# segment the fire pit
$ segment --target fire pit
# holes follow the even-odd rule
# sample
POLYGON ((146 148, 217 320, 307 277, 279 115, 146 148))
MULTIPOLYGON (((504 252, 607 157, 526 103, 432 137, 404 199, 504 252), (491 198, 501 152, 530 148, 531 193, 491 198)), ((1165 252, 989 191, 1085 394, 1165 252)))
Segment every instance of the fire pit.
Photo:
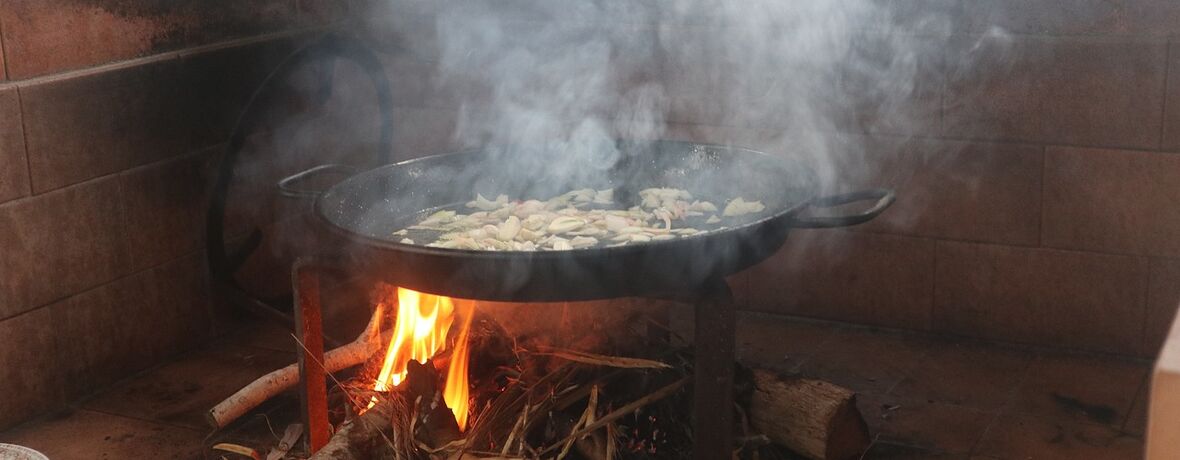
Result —
MULTIPOLYGON (((463 429, 467 416, 466 346, 473 301, 567 301, 635 297, 680 300, 695 306, 695 356, 692 364, 694 459, 728 458, 732 449, 734 346, 734 306, 724 277, 765 259, 782 244, 791 228, 814 228, 853 225, 874 218, 893 202, 892 191, 872 190, 816 199, 814 176, 806 167, 789 159, 740 148, 667 141, 617 143, 621 159, 611 169, 577 186, 611 188, 617 201, 627 206, 638 199, 638 191, 649 187, 685 187, 707 197, 748 197, 764 202, 767 211, 713 231, 671 240, 563 251, 488 251, 426 247, 399 241, 396 230, 420 220, 423 215, 465 203, 474 189, 482 194, 543 195, 568 186, 566 180, 545 181, 545 164, 515 161, 512 154, 496 149, 430 157, 385 166, 349 177, 323 193, 299 188, 302 181, 317 174, 342 170, 334 166, 317 167, 284 180, 279 185, 288 195, 316 197, 316 216, 351 245, 333 255, 333 262, 399 287, 397 325, 373 389, 386 392, 410 377, 410 363, 427 361, 442 349, 456 316, 456 299, 467 299, 460 310, 466 310, 453 349, 442 395, 454 416, 451 423, 463 429), (808 207, 828 207, 874 199, 873 207, 857 214, 832 217, 801 217, 808 207), (429 299, 429 306, 410 299, 429 299)), ((299 369, 311 452, 328 444, 330 431, 325 375, 365 360, 373 345, 363 337, 358 348, 324 354, 316 270, 324 259, 296 266, 297 330, 303 346, 299 369)), ((653 393, 662 399, 686 382, 681 379, 653 393)), ((226 413, 212 412, 217 427, 226 413)), ((378 401, 374 397, 362 410, 371 409, 378 401)))

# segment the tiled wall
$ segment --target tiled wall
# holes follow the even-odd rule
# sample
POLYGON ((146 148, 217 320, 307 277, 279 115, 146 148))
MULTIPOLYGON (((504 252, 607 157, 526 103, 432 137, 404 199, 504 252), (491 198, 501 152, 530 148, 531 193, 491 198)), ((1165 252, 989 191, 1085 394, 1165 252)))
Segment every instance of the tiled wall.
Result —
MULTIPOLYGON (((950 27, 911 39, 925 48, 915 90, 881 112, 867 96, 823 135, 831 143, 834 164, 858 165, 840 180, 847 186, 894 186, 901 196, 892 211, 870 224, 851 230, 799 231, 773 259, 733 279, 743 308, 1065 347, 1153 356, 1180 297, 1180 101, 1179 4, 1160 0, 986 1, 918 0, 888 3, 917 6, 950 17, 950 27), (990 33, 993 25, 1008 30, 1005 37, 990 33)), ((261 76, 304 35, 299 30, 324 24, 348 2, 295 0, 185 2, 166 6, 147 0, 9 0, 0 4, 0 362, 0 429, 173 355, 214 334, 219 311, 210 304, 203 254, 203 217, 212 167, 240 105, 261 76)), ((360 8, 388 19, 373 36, 389 46, 388 67, 396 85, 396 158, 454 150, 463 144, 452 135, 463 111, 476 110, 487 94, 461 80, 439 80, 429 1, 405 0, 360 8)), ((793 120, 770 113, 757 124, 736 123, 715 113, 708 94, 682 82, 684 70, 666 56, 623 56, 618 62, 633 80, 661 83, 672 99, 663 136, 782 150, 777 134, 793 120)), ((253 137, 249 144, 298 151, 297 160, 269 169, 246 163, 238 174, 253 181, 254 192, 273 196, 273 180, 336 150, 331 134, 375 118, 358 91, 342 121, 325 116, 253 137)), ((268 246, 244 268, 281 289, 288 278, 269 257, 285 251, 268 246)), ((297 234, 302 223, 274 218, 281 206, 267 202, 245 214, 266 214, 268 234, 297 234)), ((625 34, 692 25, 635 23, 625 34)), ((858 95, 856 79, 843 79, 841 91, 858 95)), ((543 20, 524 15, 516 20, 522 28, 543 20)), ((651 2, 595 2, 624 8, 651 2)))
MULTIPOLYGON (((1146 356, 1154 355, 1180 300, 1180 47, 1180 3, 1155 0, 988 1, 930 0, 887 3, 943 15, 947 26, 906 38, 922 48, 914 90, 895 98, 885 111, 874 105, 880 93, 865 96, 826 133, 835 163, 849 167, 841 181, 846 187, 889 186, 900 192, 894 208, 875 222, 850 230, 798 231, 774 258, 734 279, 743 308, 884 326, 924 330, 1027 343, 1146 356)), ((711 93, 682 85, 692 66, 644 62, 663 71, 651 80, 664 85, 673 100, 664 136, 784 151, 784 140, 775 136, 792 122, 772 115, 747 126, 717 114, 711 93)), ((451 137, 462 90, 431 85, 432 66, 407 57, 391 67, 410 90, 399 99, 401 145, 413 156, 456 148, 451 137)), ((421 21, 398 19, 393 26, 409 47, 430 50, 430 14, 421 21)), ((859 94, 856 79, 837 80, 843 94, 859 94)), ((430 10, 429 2, 404 1, 404 8, 430 10)), ((633 24, 637 28, 690 27, 680 24, 633 24)), ((468 98, 467 111, 480 99, 468 98)))
POLYGON ((245 96, 309 28, 321 27, 331 18, 293 0, 186 2, 175 5, 150 1, 10 0, 0 3, 0 221, 0 387, 0 429, 55 408, 209 339, 217 330, 203 254, 204 220, 213 167, 245 96))
MULTIPOLYGON (((862 124, 841 126, 839 132, 856 140, 855 161, 881 166, 877 175, 851 179, 857 185, 879 184, 896 188, 900 196, 893 210, 873 223, 847 231, 804 231, 773 259, 743 275, 746 308, 1035 344, 1148 356, 1155 355, 1180 301, 1177 236, 1180 232, 1180 146, 1174 133, 1180 124, 1180 65, 1176 37, 1180 7, 1171 2, 1129 0, 1110 2, 955 2, 954 35, 947 38, 940 69, 922 77, 936 87, 934 117, 919 129, 875 129, 862 124), (1009 35, 995 40, 984 35, 989 23, 1008 28, 1009 35), (979 44, 970 53, 955 43, 979 44)), ((708 131, 691 125, 690 132, 708 131)))

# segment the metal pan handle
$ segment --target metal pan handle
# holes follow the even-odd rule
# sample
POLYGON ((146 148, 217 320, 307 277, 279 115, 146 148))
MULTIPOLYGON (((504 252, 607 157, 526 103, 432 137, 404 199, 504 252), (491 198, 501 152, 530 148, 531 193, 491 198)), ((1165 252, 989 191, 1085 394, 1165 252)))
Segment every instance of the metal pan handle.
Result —
POLYGON ((330 173, 350 175, 356 174, 359 170, 351 165, 339 164, 325 164, 313 167, 280 180, 277 185, 281 195, 293 198, 317 198, 324 193, 324 190, 317 190, 297 187, 299 183, 317 175, 330 173))
POLYGON ((895 200, 895 194, 893 190, 877 188, 818 198, 809 203, 807 207, 826 208, 835 207, 860 201, 876 200, 875 204, 867 210, 855 214, 840 216, 796 217, 793 225, 798 228, 827 228, 851 226, 866 222, 878 216, 890 206, 895 200))

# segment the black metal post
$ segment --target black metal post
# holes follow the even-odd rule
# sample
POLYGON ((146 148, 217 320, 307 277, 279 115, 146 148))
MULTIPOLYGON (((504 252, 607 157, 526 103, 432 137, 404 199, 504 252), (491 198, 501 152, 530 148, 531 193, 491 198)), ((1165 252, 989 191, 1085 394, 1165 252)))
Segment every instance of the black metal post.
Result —
POLYGON ((695 303, 695 335, 694 339, 695 361, 693 424, 694 441, 693 456, 694 460, 712 460, 729 459, 732 455, 733 384, 735 360, 735 309, 730 288, 723 279, 714 279, 704 285, 695 303))

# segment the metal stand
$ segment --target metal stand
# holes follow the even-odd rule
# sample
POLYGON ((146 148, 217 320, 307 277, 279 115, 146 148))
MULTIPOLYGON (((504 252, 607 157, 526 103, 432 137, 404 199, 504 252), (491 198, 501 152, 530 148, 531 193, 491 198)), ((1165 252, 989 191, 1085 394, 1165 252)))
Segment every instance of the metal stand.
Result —
POLYGON ((298 355, 298 365, 300 373, 299 393, 303 418, 306 432, 304 438, 308 453, 314 453, 329 442, 331 427, 328 419, 327 388, 326 383, 327 373, 324 367, 324 340, 321 303, 319 270, 314 261, 301 260, 296 262, 292 275, 295 298, 295 318, 296 334, 301 344, 301 349, 298 355))
POLYGON ((694 347, 695 355, 693 407, 693 431, 694 435, 693 458, 697 460, 727 459, 732 457, 733 384, 735 360, 735 311, 730 288, 723 280, 716 279, 703 286, 694 304, 695 328, 694 347))
MULTIPOLYGON (((693 425, 694 438, 693 455, 694 460, 729 459, 732 455, 733 384, 735 360, 735 309, 730 288, 722 279, 716 279, 702 285, 691 300, 695 309, 693 425)), ((330 438, 331 426, 328 419, 326 372, 324 366, 324 346, 319 279, 320 268, 314 259, 304 259, 297 262, 293 269, 293 284, 296 295, 295 302, 296 334, 302 345, 298 358, 300 373, 299 388, 308 452, 314 453, 324 446, 330 438)))

